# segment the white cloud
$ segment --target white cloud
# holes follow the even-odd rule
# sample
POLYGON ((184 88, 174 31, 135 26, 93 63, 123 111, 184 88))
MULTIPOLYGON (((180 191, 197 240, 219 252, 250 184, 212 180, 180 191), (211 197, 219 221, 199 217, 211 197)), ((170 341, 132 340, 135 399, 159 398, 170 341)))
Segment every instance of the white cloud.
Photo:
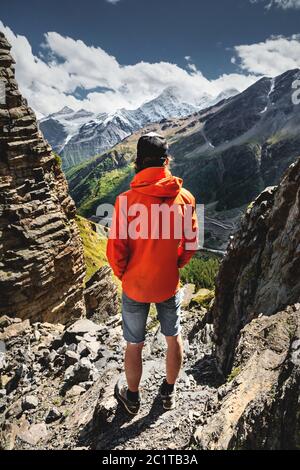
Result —
POLYGON ((197 72, 197 68, 195 64, 191 63, 189 63, 187 67, 188 67, 188 69, 195 73, 197 72))
POLYGON ((176 86, 180 90, 182 98, 190 102, 195 102, 205 93, 216 95, 226 88, 236 88, 241 91, 254 82, 258 78, 251 74, 232 74, 224 75, 215 80, 211 81, 204 77, 194 64, 189 62, 186 70, 175 64, 167 62, 148 63, 143 61, 133 65, 121 65, 115 57, 111 56, 99 47, 88 46, 82 41, 63 36, 54 32, 47 33, 39 55, 34 55, 30 44, 25 36, 17 35, 0 21, 0 30, 4 32, 12 45, 12 54, 16 60, 16 77, 23 95, 27 98, 31 106, 40 114, 48 114, 56 111, 64 106, 68 106, 74 109, 84 108, 96 112, 112 112, 122 107, 133 109, 162 92, 167 86, 176 86), (85 92, 84 99, 78 99, 76 92, 79 88, 85 92))
POLYGON ((224 74, 214 81, 214 85, 221 91, 233 88, 239 91, 243 91, 244 90, 256 81, 257 81, 259 77, 251 74, 245 75, 238 73, 233 73, 231 74, 224 74))
POLYGON ((186 56, 184 57, 187 62, 188 62, 187 67, 187 69, 191 71, 192 72, 197 73, 197 68, 195 64, 193 63, 192 62, 192 57, 190 56, 186 56))
POLYGON ((234 48, 238 58, 233 58, 232 62, 236 62, 243 71, 260 75, 276 76, 290 69, 300 68, 300 35, 294 35, 290 37, 276 36, 278 37, 272 37, 263 42, 249 45, 239 45, 234 48))
POLYGON ((252 3, 264 2, 266 5, 266 9, 270 9, 274 7, 280 8, 285 10, 288 9, 300 9, 300 0, 250 0, 251 4, 252 3))
POLYGON ((106 2, 113 4, 117 4, 120 0, 106 0, 106 2))

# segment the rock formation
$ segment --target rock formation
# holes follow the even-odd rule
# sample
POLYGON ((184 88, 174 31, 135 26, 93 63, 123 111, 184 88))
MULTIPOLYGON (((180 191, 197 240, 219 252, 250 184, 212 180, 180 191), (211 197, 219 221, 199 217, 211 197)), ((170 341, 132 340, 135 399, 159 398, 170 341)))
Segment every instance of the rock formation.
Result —
POLYGON ((216 283, 216 299, 213 311, 214 325, 218 359, 225 374, 229 371, 232 365, 233 357, 240 330, 253 319, 261 315, 271 315, 300 300, 300 158, 296 163, 291 165, 278 187, 268 188, 262 192, 248 209, 242 220, 240 228, 230 243, 218 275, 216 283))
POLYGON ((278 187, 264 190, 243 217, 241 227, 231 242, 217 278, 215 303, 212 311, 217 360, 225 375, 231 371, 226 384, 218 389, 219 401, 214 414, 205 425, 198 427, 194 438, 201 449, 291 449, 299 447, 300 351, 300 191, 300 158, 288 170, 278 187))
POLYGON ((219 400, 214 413, 205 424, 198 427, 195 436, 196 444, 202 449, 216 450, 245 449, 267 449, 271 450, 288 449, 295 449, 299 447, 299 429, 300 351, 300 303, 289 307, 271 316, 264 316, 254 319, 241 330, 238 344, 235 350, 234 361, 234 366, 225 384, 218 389, 219 400))
POLYGON ((113 273, 110 267, 106 265, 102 267, 87 281, 84 292, 84 296, 86 305, 86 314, 88 318, 92 318, 93 321, 98 322, 102 322, 109 317, 115 314, 118 310, 118 303, 117 286, 113 283, 111 274, 113 273))
POLYGON ((10 54, 10 46, 3 34, 0 32, 0 79, 5 88, 5 104, 0 104, 0 276, 0 313, 32 320, 62 321, 82 315, 85 311, 83 297, 83 282, 85 271, 82 248, 78 230, 74 220, 75 206, 68 194, 68 187, 60 167, 59 161, 39 132, 34 112, 27 106, 27 102, 20 94, 14 75, 13 60, 10 54))

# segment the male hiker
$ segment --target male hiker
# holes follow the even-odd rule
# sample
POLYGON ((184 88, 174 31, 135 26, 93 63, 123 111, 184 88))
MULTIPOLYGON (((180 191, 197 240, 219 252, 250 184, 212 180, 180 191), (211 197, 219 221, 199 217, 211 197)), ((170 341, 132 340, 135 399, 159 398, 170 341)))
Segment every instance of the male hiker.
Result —
POLYGON ((125 355, 125 373, 128 386, 117 383, 115 391, 117 399, 130 414, 134 415, 138 413, 141 399, 139 389, 142 372, 142 349, 144 344, 146 324, 150 304, 155 302, 162 333, 166 338, 167 345, 166 366, 166 377, 161 386, 160 393, 164 410, 173 409, 176 405, 176 394, 175 383, 181 368, 183 357, 182 339, 180 333, 180 310, 179 269, 188 263, 197 248, 197 221, 194 196, 182 187, 182 179, 173 176, 168 168, 170 160, 167 141, 160 135, 152 133, 141 136, 138 142, 135 164, 136 175, 131 183, 131 189, 117 197, 107 249, 107 257, 116 276, 122 280, 122 310, 123 332, 127 345, 125 355))

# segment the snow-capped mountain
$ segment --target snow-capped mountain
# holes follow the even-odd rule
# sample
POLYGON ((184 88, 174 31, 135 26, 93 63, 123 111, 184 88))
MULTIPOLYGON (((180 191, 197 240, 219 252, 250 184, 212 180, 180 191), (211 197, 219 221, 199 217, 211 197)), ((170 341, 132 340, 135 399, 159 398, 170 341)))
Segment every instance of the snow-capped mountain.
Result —
POLYGON ((158 122, 166 118, 187 116, 214 103, 214 97, 204 93, 196 105, 185 102, 180 98, 179 90, 174 87, 167 87, 158 97, 146 102, 134 110, 121 109, 111 114, 106 113, 94 114, 83 109, 75 111, 67 107, 40 120, 39 127, 55 151, 61 155, 64 169, 68 168, 105 151, 113 146, 134 132, 148 124, 158 122))
POLYGON ((82 125, 92 118, 93 114, 83 109, 75 111, 66 106, 59 111, 41 119, 39 122, 39 126, 45 136, 56 152, 61 153, 64 147, 72 137, 72 136, 77 134, 82 125))
MULTIPOLYGON (((265 187, 277 185, 283 173, 299 156, 300 140, 300 107, 294 99, 295 85, 300 77, 300 69, 293 69, 273 78, 263 77, 241 93, 226 100, 227 93, 217 98, 224 98, 216 104, 205 108, 184 119, 167 119, 151 125, 151 130, 169 136, 172 159, 172 172, 183 179, 186 188, 191 190, 197 201, 206 205, 206 218, 205 222, 206 238, 205 245, 218 250, 225 250, 228 243, 228 237, 239 222, 240 216, 246 207, 265 187)), ((125 181, 128 182, 133 173, 127 172, 130 156, 134 156, 135 145, 141 135, 150 129, 148 124, 102 157, 85 163, 67 174, 71 194, 80 213, 88 217, 93 216, 98 205, 104 202, 114 202, 114 196, 120 192, 120 179, 109 178, 110 184, 107 192, 97 184, 100 175, 113 171, 117 168, 122 168, 125 181), (128 160, 124 157, 124 149, 128 146, 126 156, 128 160)))

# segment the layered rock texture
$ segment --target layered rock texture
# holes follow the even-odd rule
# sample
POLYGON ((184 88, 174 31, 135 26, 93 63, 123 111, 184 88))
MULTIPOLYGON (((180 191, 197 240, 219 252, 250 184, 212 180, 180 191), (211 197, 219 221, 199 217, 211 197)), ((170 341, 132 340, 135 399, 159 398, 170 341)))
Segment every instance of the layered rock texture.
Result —
POLYGON ((85 273, 82 248, 78 229, 75 222, 75 206, 68 194, 68 188, 57 158, 39 132, 34 112, 27 106, 27 102, 21 95, 14 77, 14 62, 10 54, 10 46, 1 32, 0 35, 0 78, 5 88, 5 104, 0 104, 0 288, 1 292, 0 303, 0 313, 32 320, 64 321, 72 317, 80 317, 85 311, 83 296, 83 281, 85 273))

